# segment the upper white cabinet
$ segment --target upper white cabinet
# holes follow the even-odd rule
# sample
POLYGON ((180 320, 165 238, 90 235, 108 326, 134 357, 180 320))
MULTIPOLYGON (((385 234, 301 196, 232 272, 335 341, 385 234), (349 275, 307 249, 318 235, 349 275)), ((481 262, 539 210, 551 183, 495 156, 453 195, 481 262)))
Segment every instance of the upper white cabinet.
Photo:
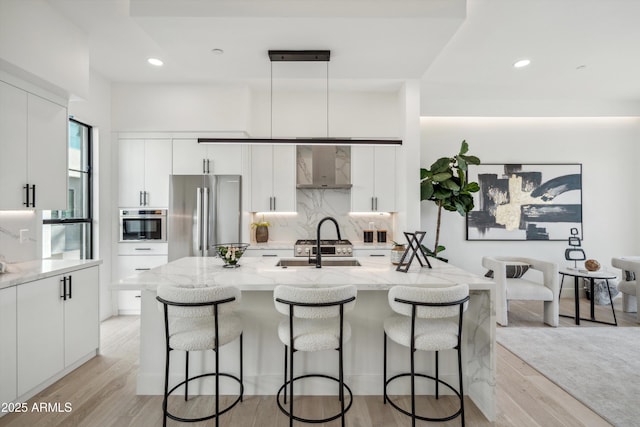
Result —
POLYGON ((120 139, 119 144, 119 207, 146 207, 167 208, 169 200, 169 178, 172 167, 172 143, 170 139, 120 139))
POLYGON ((173 174, 180 175, 212 174, 215 175, 237 175, 242 174, 242 146, 235 144, 199 144, 196 139, 173 139, 173 174))
POLYGON ((6 403, 14 401, 17 397, 17 353, 16 349, 17 341, 16 314, 16 287, 5 288, 0 290, 0 341, 3 345, 0 345, 0 403, 4 402, 6 403))
POLYGON ((48 209, 67 209, 67 145, 68 123, 67 108, 63 106, 0 81, 0 157, 0 209, 25 209, 29 208, 48 209))
POLYGON ((294 145, 287 146, 281 145, 251 145, 251 212, 296 212, 296 153, 294 145))
POLYGON ((396 147, 388 146, 351 146, 351 176, 353 185, 351 191, 351 211, 356 212, 396 212, 396 147))

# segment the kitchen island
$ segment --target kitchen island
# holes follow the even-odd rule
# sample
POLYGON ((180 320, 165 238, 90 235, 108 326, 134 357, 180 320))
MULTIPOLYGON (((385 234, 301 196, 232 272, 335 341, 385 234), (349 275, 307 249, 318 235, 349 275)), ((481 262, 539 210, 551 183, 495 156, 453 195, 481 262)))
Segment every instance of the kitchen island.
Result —
MULTIPOLYGON (((352 337, 345 347, 345 380, 356 395, 382 394, 383 388, 383 320, 392 313, 387 300, 387 291, 395 285, 428 286, 446 286, 461 283, 469 284, 471 300, 464 319, 463 336, 463 363, 465 392, 490 421, 495 419, 495 323, 493 282, 438 260, 431 260, 432 270, 415 262, 407 273, 396 272, 389 260, 367 257, 357 258, 362 266, 346 267, 277 267, 278 258, 243 257, 240 261, 241 267, 234 269, 223 268, 220 258, 183 258, 115 283, 113 290, 142 290, 140 362, 137 389, 138 394, 162 394, 164 361, 164 331, 162 317, 155 298, 157 286, 164 284, 183 286, 235 286, 242 290, 241 312, 244 324, 244 381, 246 394, 275 395, 283 380, 283 347, 277 336, 277 325, 283 317, 274 309, 272 290, 282 284, 309 287, 356 285, 358 292, 355 309, 346 316, 352 327, 352 337)), ((332 374, 337 365, 337 356, 329 352, 298 354, 301 361, 297 365, 309 371, 332 374)), ((389 343, 389 374, 409 370, 409 356, 407 348, 389 343)), ((221 349, 221 370, 234 373, 239 371, 237 343, 231 343, 221 349)), ((440 359, 440 376, 446 381, 457 382, 457 369, 454 353, 442 352, 440 359)), ((209 353, 191 354, 190 367, 191 373, 212 371, 213 356, 209 353)), ((335 394, 335 384, 309 381, 300 387, 303 394, 335 394)), ((433 373, 433 354, 423 353, 417 357, 417 369, 433 373)), ((409 394, 409 381, 397 384, 389 394, 409 394)), ((189 388, 194 393, 211 393, 210 383, 189 388)), ((432 385, 417 382, 417 391, 433 394, 432 385)), ((222 381, 226 393, 237 394, 237 386, 222 381)), ((173 366, 183 367, 181 351, 176 353, 173 366)), ((182 372, 177 368, 171 375, 171 382, 178 382, 182 372)))

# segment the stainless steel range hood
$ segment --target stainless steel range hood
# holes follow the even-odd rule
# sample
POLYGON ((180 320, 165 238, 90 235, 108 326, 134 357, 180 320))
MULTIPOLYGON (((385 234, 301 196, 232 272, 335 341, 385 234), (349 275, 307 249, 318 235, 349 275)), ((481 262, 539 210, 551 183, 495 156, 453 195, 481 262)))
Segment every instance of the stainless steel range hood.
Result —
POLYGON ((306 146, 302 145, 298 146, 297 159, 297 189, 348 189, 352 187, 350 176, 350 146, 320 145, 306 146))

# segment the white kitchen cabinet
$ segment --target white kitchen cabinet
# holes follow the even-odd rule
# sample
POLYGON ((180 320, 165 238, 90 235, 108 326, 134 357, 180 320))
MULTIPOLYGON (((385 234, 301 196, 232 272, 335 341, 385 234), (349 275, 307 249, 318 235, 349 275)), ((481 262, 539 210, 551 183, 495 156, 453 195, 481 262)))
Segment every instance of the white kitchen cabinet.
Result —
POLYGON ((22 395, 64 369, 64 314, 63 285, 60 277, 51 277, 17 286, 17 359, 18 395, 22 395))
POLYGON ((178 175, 193 175, 202 174, 225 175, 237 175, 242 174, 242 146, 237 144, 199 144, 196 139, 173 139, 173 174, 178 175))
MULTIPOLYGON (((166 255, 118 255, 118 275, 120 279, 143 272, 167 263, 169 257, 166 255)), ((118 291, 118 315, 125 315, 140 314, 141 308, 140 297, 141 291, 118 291)))
POLYGON ((64 321, 65 343, 65 349, 64 353, 65 367, 72 364, 99 347, 100 328, 99 311, 99 271, 97 267, 73 271, 66 276, 70 277, 68 284, 70 296, 65 303, 64 321))
POLYGON ((296 155, 295 146, 267 145, 252 145, 251 150, 251 212, 296 212, 296 155))
POLYGON ((16 349, 17 341, 16 316, 16 287, 12 287, 0 290, 0 344, 0 380, 0 403, 4 402, 6 403, 14 401, 17 397, 17 377, 16 373, 17 365, 17 353, 16 349))
POLYGON ((396 148, 384 146, 375 147, 371 146, 352 146, 351 151, 351 176, 353 185, 351 191, 351 212, 396 212, 396 148))
POLYGON ((18 395, 22 395, 98 349, 99 342, 98 293, 99 267, 91 267, 23 284, 17 286, 17 381, 18 395))
POLYGON ((63 106, 0 81, 0 167, 0 209, 24 209, 28 208, 51 209, 67 209, 67 139, 68 127, 67 108, 63 106))
POLYGON ((169 201, 169 179, 172 169, 172 143, 170 139, 120 139, 119 144, 119 207, 144 207, 167 208, 169 201))

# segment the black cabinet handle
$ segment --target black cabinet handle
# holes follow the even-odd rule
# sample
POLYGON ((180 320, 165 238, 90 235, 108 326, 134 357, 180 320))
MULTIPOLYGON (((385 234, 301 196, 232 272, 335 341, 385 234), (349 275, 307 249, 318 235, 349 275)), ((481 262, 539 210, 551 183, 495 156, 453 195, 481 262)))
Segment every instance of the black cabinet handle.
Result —
POLYGON ((69 274, 68 279, 69 288, 68 297, 70 299, 72 299, 72 276, 70 275, 69 274))
POLYGON ((148 247, 144 247, 142 248, 134 248, 134 250, 139 251, 149 251, 152 249, 148 247))
POLYGON ((30 203, 30 199, 29 186, 27 183, 23 188, 25 191, 25 197, 26 201, 22 203, 27 207, 29 207, 30 203))
POLYGON ((135 271, 146 271, 150 270, 150 268, 135 268, 135 271))
POLYGON ((35 207, 36 205, 36 187, 35 183, 32 187, 32 207, 35 207))
POLYGON ((371 254, 368 256, 373 257, 384 257, 387 255, 383 254, 371 254))
POLYGON ((65 302, 67 298, 66 285, 67 281, 67 277, 63 277, 60 281, 62 284, 62 295, 59 297, 64 300, 65 302))
POLYGON ((279 255, 275 254, 262 254, 262 257, 276 257, 279 255))

